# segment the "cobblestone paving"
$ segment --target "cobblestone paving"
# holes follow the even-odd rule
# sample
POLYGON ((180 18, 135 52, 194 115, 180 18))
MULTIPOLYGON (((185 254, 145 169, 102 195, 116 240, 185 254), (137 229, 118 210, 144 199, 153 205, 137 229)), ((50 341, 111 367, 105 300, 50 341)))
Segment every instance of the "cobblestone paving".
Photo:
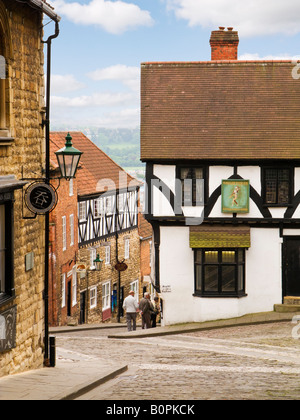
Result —
POLYGON ((240 400, 246 399, 259 400, 300 400, 300 340, 292 337, 293 326, 290 322, 238 327, 161 337, 124 340, 108 339, 109 330, 71 333, 57 336, 57 346, 89 356, 121 361, 128 364, 129 370, 115 379, 83 396, 82 399, 112 400, 207 400, 211 399, 240 400))

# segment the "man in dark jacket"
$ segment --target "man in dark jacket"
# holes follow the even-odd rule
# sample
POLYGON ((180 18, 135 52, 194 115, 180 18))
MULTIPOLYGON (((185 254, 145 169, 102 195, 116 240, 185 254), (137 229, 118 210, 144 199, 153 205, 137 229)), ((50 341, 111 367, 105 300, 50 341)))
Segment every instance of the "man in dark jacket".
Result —
POLYGON ((146 292, 140 302, 139 307, 142 317, 142 328, 145 329, 151 328, 151 313, 152 313, 154 309, 152 304, 150 300, 150 293, 146 292))

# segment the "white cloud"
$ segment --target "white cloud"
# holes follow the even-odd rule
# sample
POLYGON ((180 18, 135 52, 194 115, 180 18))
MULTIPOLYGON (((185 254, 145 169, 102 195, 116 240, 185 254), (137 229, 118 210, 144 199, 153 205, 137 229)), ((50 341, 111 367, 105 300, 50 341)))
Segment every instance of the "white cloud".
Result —
POLYGON ((254 0, 243 1, 239 0, 165 0, 169 10, 174 11, 175 15, 180 19, 187 20, 190 26, 195 26, 199 25, 207 28, 218 29, 218 26, 233 27, 240 32, 244 37, 280 34, 293 35, 300 32, 299 20, 300 10, 300 4, 299 0, 274 0, 270 1, 254 0))
POLYGON ((96 25, 101 27, 109 33, 120 34, 130 29, 133 29, 140 26, 152 26, 154 22, 149 12, 145 10, 141 10, 137 5, 119 0, 115 1, 105 0, 92 0, 87 4, 81 4, 77 2, 68 2, 65 0, 52 0, 51 3, 54 7, 57 13, 60 14, 76 24, 87 25, 96 25))
POLYGON ((130 103, 136 103, 136 96, 131 93, 112 93, 108 92, 106 93, 97 93, 90 95, 85 95, 74 97, 69 97, 57 96, 53 95, 51 98, 52 106, 55 107, 82 108, 91 107, 101 107, 122 106, 127 105, 130 103))
POLYGON ((140 68, 131 66, 122 65, 118 64, 120 65, 116 65, 101 69, 98 69, 88 74, 90 78, 96 81, 106 80, 110 80, 119 81, 128 87, 135 92, 139 92, 140 84, 140 68))
POLYGON ((253 60, 265 60, 263 61, 270 60, 292 60, 299 60, 300 58, 300 56, 291 56, 288 54, 284 54, 273 56, 275 55, 269 55, 261 57, 256 53, 245 53, 238 57, 239 60, 244 60, 248 61, 253 60))
POLYGON ((85 87, 86 86, 82 83, 76 80, 76 79, 73 75, 69 74, 70 75, 52 75, 51 78, 51 92, 54 94, 59 94, 67 92, 71 92, 76 91, 85 87))

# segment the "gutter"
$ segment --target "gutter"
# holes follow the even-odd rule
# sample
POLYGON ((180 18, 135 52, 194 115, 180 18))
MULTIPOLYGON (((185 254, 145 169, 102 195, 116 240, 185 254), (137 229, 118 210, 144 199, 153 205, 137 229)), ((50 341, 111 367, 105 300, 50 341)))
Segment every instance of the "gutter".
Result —
POLYGON ((46 15, 57 23, 60 22, 61 18, 61 17, 57 15, 54 11, 54 10, 50 5, 46 3, 42 0, 27 0, 27 3, 33 7, 38 9, 43 12, 42 13, 46 14, 46 15))

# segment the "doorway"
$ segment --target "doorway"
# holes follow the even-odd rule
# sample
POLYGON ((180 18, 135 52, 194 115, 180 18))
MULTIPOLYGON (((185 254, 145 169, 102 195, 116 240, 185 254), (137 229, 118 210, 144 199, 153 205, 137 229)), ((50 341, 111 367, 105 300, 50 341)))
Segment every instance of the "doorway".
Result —
POLYGON ((300 296, 300 237, 285 237, 283 244, 283 296, 300 296))
POLYGON ((86 292, 81 292, 80 295, 80 318, 79 322, 80 324, 84 324, 86 320, 86 292))

